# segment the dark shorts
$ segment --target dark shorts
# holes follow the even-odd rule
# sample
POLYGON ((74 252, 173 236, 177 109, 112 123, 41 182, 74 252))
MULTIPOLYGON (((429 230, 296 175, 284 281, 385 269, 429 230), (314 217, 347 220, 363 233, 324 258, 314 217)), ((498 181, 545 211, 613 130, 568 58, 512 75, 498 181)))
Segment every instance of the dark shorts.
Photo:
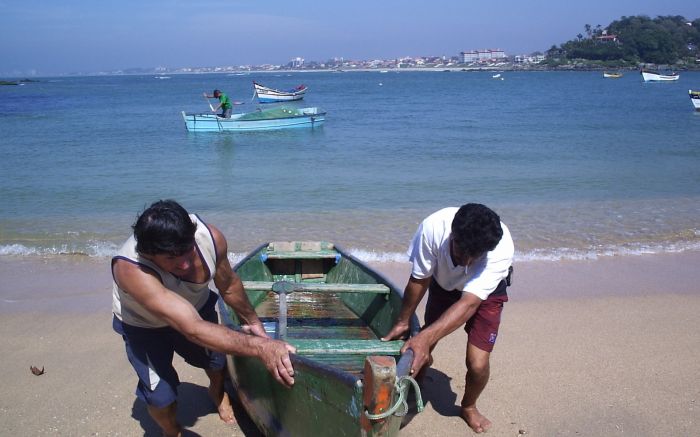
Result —
MULTIPOLYGON (((467 321, 464 328, 468 335, 468 342, 473 345, 487 352, 492 352, 498 333, 503 305, 508 299, 506 282, 504 279, 498 286, 481 304, 474 315, 467 321)), ((462 291, 446 291, 433 279, 430 286, 426 307, 424 328, 438 319, 448 308, 462 297, 462 291)))
POLYGON ((217 115, 221 118, 231 118, 232 110, 232 108, 227 108, 229 109, 222 109, 222 112, 218 114, 217 115))
MULTIPOLYGON (((127 356, 139 379, 136 390, 136 395, 148 404, 161 409, 177 400, 177 388, 180 382, 178 375, 172 364, 173 357, 175 352, 191 365, 199 368, 217 370, 222 369, 225 364, 225 354, 209 350, 190 341, 175 329, 168 327, 151 329, 136 327, 123 323, 113 316, 113 329, 124 338, 127 356)), ((203 319, 213 323, 218 323, 218 316, 215 310, 218 295, 211 291, 208 301, 199 313, 203 319)))

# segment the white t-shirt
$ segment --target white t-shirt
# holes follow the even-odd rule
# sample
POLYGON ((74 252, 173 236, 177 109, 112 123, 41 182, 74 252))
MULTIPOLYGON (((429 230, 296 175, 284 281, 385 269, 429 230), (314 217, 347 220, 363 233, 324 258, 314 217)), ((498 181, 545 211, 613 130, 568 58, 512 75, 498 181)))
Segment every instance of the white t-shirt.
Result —
POLYGON ((471 293, 484 300, 495 290, 500 282, 507 277, 509 268, 513 263, 514 247, 513 242, 508 228, 501 222, 503 233, 502 237, 496 248, 475 261, 471 266, 466 267, 458 265, 454 265, 450 253, 450 238, 452 221, 459 208, 455 207, 449 207, 438 211, 427 217, 419 226, 410 245, 407 253, 412 264, 412 276, 418 279, 423 279, 433 276, 439 285, 446 290, 459 290, 471 293))

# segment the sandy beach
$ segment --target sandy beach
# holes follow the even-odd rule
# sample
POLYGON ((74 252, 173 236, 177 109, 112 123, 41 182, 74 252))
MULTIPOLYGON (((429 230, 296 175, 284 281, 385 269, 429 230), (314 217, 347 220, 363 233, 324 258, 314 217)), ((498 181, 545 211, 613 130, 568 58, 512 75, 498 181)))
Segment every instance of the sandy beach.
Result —
MULTIPOLYGON (((516 264, 515 281, 504 313, 501 331, 492 359, 491 381, 480 399, 480 409, 495 423, 487 435, 502 436, 624 436, 688 436, 700 433, 700 285, 700 252, 614 257, 585 261, 531 262, 516 264)), ((122 340, 111 330, 111 280, 108 261, 91 259, 33 259, 4 257, 0 265, 0 335, 2 387, 0 414, 4 435, 128 436, 160 434, 141 403, 134 396, 135 377, 124 353, 122 340), (45 369, 43 376, 32 375, 30 365, 45 369)), ((463 388, 465 335, 460 329, 439 343, 423 394, 427 406, 423 413, 407 417, 402 436, 459 436, 472 434, 456 414, 463 388)), ((239 425, 228 426, 220 422, 207 396, 205 374, 176 360, 181 379, 179 419, 191 436, 259 436, 245 416, 238 413, 239 425)), ((408 276, 408 264, 375 264, 376 268, 402 288, 408 276)))

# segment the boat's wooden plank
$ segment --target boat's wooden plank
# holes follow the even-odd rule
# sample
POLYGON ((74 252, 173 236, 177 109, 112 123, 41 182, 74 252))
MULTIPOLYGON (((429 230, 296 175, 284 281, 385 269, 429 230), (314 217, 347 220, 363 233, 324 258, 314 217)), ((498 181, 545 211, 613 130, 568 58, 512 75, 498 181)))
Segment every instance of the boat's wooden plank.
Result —
MULTIPOLYGON (((334 283, 291 283, 295 292, 316 292, 339 293, 364 293, 387 294, 391 293, 389 287, 383 284, 356 284, 334 283)), ((252 291, 271 291, 275 282, 260 281, 243 281, 244 289, 252 291)))
POLYGON ((325 338, 319 339, 301 339, 291 338, 287 341, 297 348, 297 353, 302 355, 319 354, 361 354, 384 355, 399 355, 404 342, 399 340, 392 341, 370 340, 332 339, 325 338))
POLYGON ((267 259, 333 259, 341 255, 335 250, 320 250, 318 251, 276 251, 268 252, 264 254, 267 259))
POLYGON ((279 252, 300 251, 311 251, 330 250, 334 250, 335 246, 331 243, 323 241, 273 241, 268 244, 267 249, 268 252, 281 251, 279 252))

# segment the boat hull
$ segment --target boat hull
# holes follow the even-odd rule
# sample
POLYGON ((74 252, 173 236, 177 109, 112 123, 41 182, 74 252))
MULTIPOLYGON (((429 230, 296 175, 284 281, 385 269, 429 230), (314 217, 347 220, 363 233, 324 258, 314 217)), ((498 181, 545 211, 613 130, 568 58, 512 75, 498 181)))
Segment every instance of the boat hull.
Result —
POLYGON ((643 71, 642 70, 641 74, 645 82, 671 82, 679 80, 679 74, 670 74, 666 75, 655 72, 643 71))
POLYGON ((302 85, 295 89, 288 91, 284 91, 266 87, 253 81, 255 92, 260 103, 267 103, 282 102, 297 101, 303 99, 307 88, 302 85))
POLYGON ((294 96, 285 95, 281 95, 277 96, 277 95, 262 94, 258 93, 258 101, 261 103, 271 103, 282 102, 297 101, 303 99, 303 94, 294 96))
POLYGON ((689 90, 689 95, 694 108, 696 111, 700 111, 700 91, 697 91, 689 90))
MULTIPOLYGON (((401 341, 381 342, 378 337, 386 334, 399 314, 401 299, 399 291, 384 278, 341 249, 323 242, 279 242, 262 245, 234 267, 243 281, 249 298, 270 336, 284 339, 298 349, 291 357, 295 372, 295 384, 290 390, 276 382, 258 359, 228 355, 227 369, 242 404, 257 427, 265 436, 398 436, 401 417, 393 415, 377 420, 369 420, 364 413, 376 400, 365 374, 369 362, 388 362, 396 377, 405 376, 410 368, 410 353, 400 358, 401 341), (280 296, 274 294, 275 287, 296 287, 296 291, 285 295, 285 305, 280 296), (292 251, 280 249, 291 244, 296 248, 292 251)), ((219 301, 223 324, 237 330, 238 321, 230 308, 219 301)), ((411 325, 411 334, 418 332, 418 322, 414 315, 411 325)), ((396 401, 399 396, 394 390, 386 400, 396 401)), ((389 388, 395 389, 393 376, 389 388)))
POLYGON ((234 114, 229 118, 222 118, 210 113, 182 113, 186 129, 190 131, 236 131, 240 132, 251 131, 262 131, 295 128, 311 128, 321 125, 325 120, 325 112, 315 107, 306 108, 276 108, 272 110, 238 114, 234 114))

